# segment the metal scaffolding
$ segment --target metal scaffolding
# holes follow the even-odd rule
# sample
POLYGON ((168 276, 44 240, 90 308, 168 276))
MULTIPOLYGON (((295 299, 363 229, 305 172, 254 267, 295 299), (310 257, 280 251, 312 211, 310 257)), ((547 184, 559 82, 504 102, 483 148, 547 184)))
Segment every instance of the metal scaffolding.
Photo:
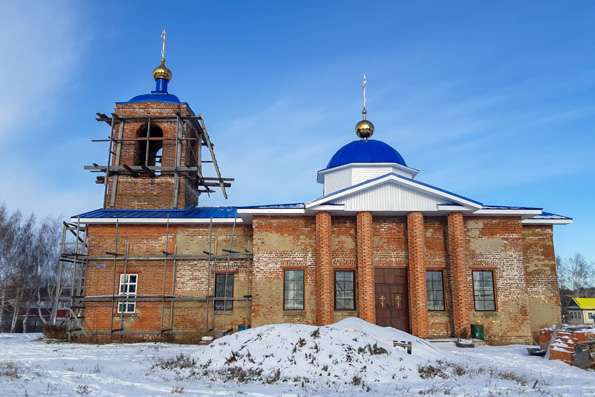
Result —
MULTIPOLYGON (((165 226, 164 246, 161 253, 144 254, 122 230, 124 226, 116 219, 113 224, 113 243, 109 251, 98 252, 97 246, 88 247, 87 235, 90 227, 78 218, 64 223, 59 268, 59 284, 69 287, 71 293, 66 303, 71 314, 66 326, 69 337, 85 334, 89 336, 101 334, 111 340, 122 337, 127 331, 123 313, 119 309, 121 304, 127 305, 132 302, 159 302, 160 317, 157 326, 159 335, 163 337, 176 334, 176 303, 191 302, 196 304, 196 310, 206 310, 206 331, 211 332, 215 326, 212 313, 219 298, 215 297, 214 286, 217 272, 234 271, 251 264, 252 252, 236 250, 236 220, 232 224, 227 246, 220 247, 219 236, 215 236, 212 217, 208 227, 208 248, 201 252, 179 252, 177 238, 178 225, 172 228, 169 220, 160 226, 165 226), (122 293, 117 274, 127 274, 128 270, 140 264, 150 266, 161 278, 161 292, 156 287, 148 293, 122 293), (180 292, 177 285, 179 265, 197 260, 207 268, 208 276, 204 295, 198 296, 180 292), (110 266, 109 273, 110 290, 102 289, 102 294, 89 294, 85 276, 93 267, 110 266), (93 322, 88 316, 90 305, 101 305, 110 315, 108 329, 94 330, 87 325, 93 322)), ((107 123, 111 128, 107 139, 94 139, 93 142, 109 143, 107 163, 86 165, 85 169, 97 174, 96 183, 104 185, 104 208, 116 208, 119 178, 145 177, 174 179, 170 208, 179 208, 181 193, 192 192, 196 204, 201 194, 214 192, 217 187, 227 199, 227 189, 234 179, 222 177, 203 116, 183 115, 178 111, 171 115, 149 115, 129 116, 97 113, 97 121, 107 123), (206 165, 212 166, 215 175, 205 176, 206 165), (129 124, 134 124, 135 135, 126 133, 129 124), (162 155, 168 148, 167 165, 162 164, 162 155), (203 159, 202 147, 207 149, 208 157, 203 159), (169 130, 169 135, 164 134, 165 127, 169 130), (171 133, 175 124, 175 134, 171 133)), ((227 300, 251 301, 251 276, 249 276, 248 293, 241 298, 223 298, 227 300)), ((57 294, 56 305, 61 298, 57 294)))
MULTIPOLYGON (((83 310, 84 306, 82 301, 82 297, 85 280, 84 279, 85 269, 87 262, 87 250, 86 227, 77 220, 77 222, 63 222, 58 268, 57 287, 55 293, 54 304, 56 309, 64 305, 69 311, 68 320, 65 325, 69 338, 73 332, 82 331, 83 310), (63 291, 70 291, 70 296, 63 294, 63 291)), ((52 318, 53 324, 56 325, 56 318, 52 318)))
POLYGON ((87 243, 87 225, 81 224, 79 218, 72 222, 64 223, 62 239, 59 272, 59 280, 62 280, 62 287, 70 289, 70 297, 64 298, 71 314, 65 328, 69 337, 81 335, 108 335, 112 341, 125 334, 124 315, 118 312, 119 303, 138 302, 160 302, 159 334, 163 337, 176 334, 175 313, 177 302, 195 302, 197 313, 204 308, 206 321, 205 328, 206 333, 214 331, 214 316, 216 301, 251 302, 252 281, 249 269, 253 256, 252 252, 245 250, 241 252, 236 248, 237 228, 235 219, 231 227, 231 233, 222 235, 215 235, 211 217, 208 228, 208 249, 199 254, 180 254, 175 243, 173 252, 168 251, 171 239, 175 241, 176 235, 171 232, 169 220, 165 225, 166 230, 162 255, 130 255, 131 242, 128 237, 123 237, 120 232, 121 224, 116 220, 114 224, 114 251, 107 251, 99 255, 90 255, 87 243), (155 267, 155 273, 160 271, 162 279, 161 293, 141 294, 123 294, 118 289, 117 274, 127 274, 130 260, 155 267), (207 277, 206 294, 201 296, 181 294, 176 290, 177 266, 182 262, 202 261, 207 267, 207 277), (214 275, 239 271, 243 266, 247 272, 247 292, 243 297, 217 298, 214 293, 214 275), (110 294, 90 295, 85 292, 85 276, 88 265, 112 263, 111 275, 112 287, 110 294), (87 303, 104 303, 111 307, 110 330, 97 332, 85 327, 85 308, 87 303), (224 247, 220 246, 220 237, 226 238, 228 242, 224 247), (171 276, 170 288, 166 287, 171 276))
POLYGON ((227 200, 228 196, 226 188, 230 187, 235 178, 223 178, 214 151, 214 146, 210 138, 203 116, 162 115, 158 116, 119 116, 114 113, 110 116, 97 112, 97 120, 108 124, 111 128, 110 137, 103 139, 94 139, 93 142, 109 142, 108 158, 106 164, 102 165, 95 163, 84 166, 87 171, 104 174, 97 177, 96 183, 105 185, 104 200, 104 207, 109 208, 115 206, 117 188, 119 176, 137 177, 147 175, 155 177, 162 176, 174 176, 174 190, 172 200, 172 207, 176 207, 179 200, 180 188, 182 177, 192 185, 190 191, 194 193, 197 201, 201 193, 214 193, 213 188, 218 187, 227 200), (149 149, 151 142, 171 143, 175 146, 174 166, 162 166, 159 162, 149 163, 149 149), (144 164, 127 164, 122 162, 122 153, 124 145, 143 142, 145 150, 144 164), (158 122, 165 123, 175 123, 175 138, 151 135, 151 127, 158 128, 158 122), (131 122, 147 127, 146 135, 133 138, 124 138, 125 124, 131 122), (212 165, 215 175, 207 177, 204 173, 204 167, 206 163, 212 165), (210 158, 202 159, 202 146, 207 148, 210 158), (108 183, 111 179, 111 187, 108 193, 108 183), (183 153, 187 153, 188 157, 183 159, 183 153))

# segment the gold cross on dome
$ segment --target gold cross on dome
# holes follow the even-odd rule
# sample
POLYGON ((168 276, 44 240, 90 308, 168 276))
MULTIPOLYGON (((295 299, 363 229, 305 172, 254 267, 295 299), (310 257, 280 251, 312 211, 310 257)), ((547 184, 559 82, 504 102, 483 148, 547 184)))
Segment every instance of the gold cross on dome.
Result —
POLYGON ((163 63, 165 60, 166 41, 166 31, 167 30, 163 29, 161 35, 162 42, 161 53, 161 59, 163 63))
POLYGON ((367 111, 367 99, 366 94, 367 78, 366 74, 363 75, 362 84, 362 96, 363 104, 362 113, 364 121, 366 119, 367 111))

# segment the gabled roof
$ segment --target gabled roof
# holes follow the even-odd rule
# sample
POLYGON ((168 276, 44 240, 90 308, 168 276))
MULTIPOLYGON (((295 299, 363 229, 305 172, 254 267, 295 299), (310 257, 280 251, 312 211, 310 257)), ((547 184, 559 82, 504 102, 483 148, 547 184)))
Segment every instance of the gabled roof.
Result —
POLYGON ((479 202, 452 192, 437 187, 426 183, 399 175, 395 173, 388 173, 378 177, 367 180, 355 185, 339 190, 327 195, 306 203, 306 208, 311 208, 323 204, 329 203, 329 202, 351 194, 377 186, 390 181, 440 197, 444 198, 446 202, 450 201, 474 208, 481 208, 483 205, 479 202))
POLYGON ((595 310, 595 298, 572 298, 576 305, 581 310, 595 310))

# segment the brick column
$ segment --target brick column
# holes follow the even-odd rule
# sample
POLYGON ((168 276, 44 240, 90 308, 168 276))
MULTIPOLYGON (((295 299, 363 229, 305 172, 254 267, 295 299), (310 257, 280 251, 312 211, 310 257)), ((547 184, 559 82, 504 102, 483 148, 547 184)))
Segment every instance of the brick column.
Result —
POLYGON ((359 317, 371 323, 375 323, 376 319, 375 306, 375 297, 374 270, 372 260, 372 238, 373 220, 371 212, 358 212, 356 217, 357 221, 357 297, 358 313, 359 317))
POLYGON ((468 286, 467 275, 467 270, 465 262, 465 244, 464 221, 463 214, 458 212, 448 214, 448 240, 449 262, 449 273, 451 281, 452 297, 452 308, 454 328, 454 335, 458 337, 469 335, 470 331, 470 321, 469 314, 471 309, 470 300, 471 286, 468 286))
POLYGON ((334 308, 333 299, 334 290, 333 285, 331 251, 331 239, 332 221, 330 213, 326 212, 318 212, 316 215, 316 273, 317 301, 316 320, 319 325, 331 324, 333 321, 333 312, 334 308))
POLYGON ((424 338, 428 336, 428 321, 425 270, 425 251, 424 220, 422 212, 413 212, 408 214, 407 219, 408 241, 409 260, 408 265, 409 287, 409 299, 410 305, 409 312, 412 334, 424 338))

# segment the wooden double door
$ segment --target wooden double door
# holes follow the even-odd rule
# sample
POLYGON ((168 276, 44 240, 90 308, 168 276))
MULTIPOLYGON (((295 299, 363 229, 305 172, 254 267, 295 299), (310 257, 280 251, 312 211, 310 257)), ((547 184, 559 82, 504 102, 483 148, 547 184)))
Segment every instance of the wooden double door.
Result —
POLYGON ((409 313, 408 290, 408 274, 406 268, 375 268, 375 292, 376 324, 383 326, 389 326, 409 332, 409 313))

